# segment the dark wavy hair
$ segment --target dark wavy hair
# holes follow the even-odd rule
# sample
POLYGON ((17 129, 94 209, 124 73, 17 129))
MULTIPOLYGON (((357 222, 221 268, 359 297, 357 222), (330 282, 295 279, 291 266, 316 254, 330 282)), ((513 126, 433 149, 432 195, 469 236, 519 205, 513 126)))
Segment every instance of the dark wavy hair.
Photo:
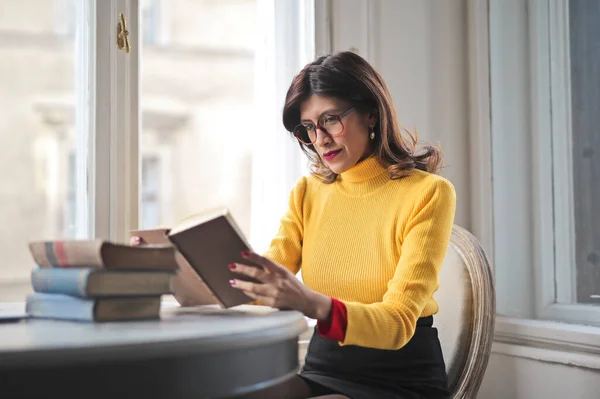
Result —
MULTIPOLYGON (((374 127, 373 153, 388 170, 391 179, 398 179, 407 175, 414 169, 418 169, 437 174, 442 162, 442 152, 437 148, 429 145, 417 149, 418 137, 405 129, 400 129, 390 94, 380 74, 363 58, 352 52, 338 52, 332 54, 321 56, 305 66, 294 78, 288 90, 283 111, 283 123, 286 129, 293 134, 294 128, 301 122, 300 108, 302 103, 314 94, 336 98, 354 105, 359 112, 376 114, 378 120, 374 127)), ((309 158, 311 172, 325 182, 332 183, 338 177, 323 162, 312 145, 299 144, 309 158)))

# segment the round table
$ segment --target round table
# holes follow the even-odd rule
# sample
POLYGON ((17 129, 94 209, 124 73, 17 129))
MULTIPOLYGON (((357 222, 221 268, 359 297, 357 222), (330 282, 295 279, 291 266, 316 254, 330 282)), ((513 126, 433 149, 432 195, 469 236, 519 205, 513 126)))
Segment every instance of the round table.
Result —
POLYGON ((93 323, 32 319, 0 324, 0 397, 47 397, 162 398, 215 398, 247 393, 286 380, 298 371, 298 336, 308 328, 303 314, 292 311, 273 311, 255 306, 241 307, 227 310, 210 307, 196 308, 175 308, 163 310, 161 320, 109 323, 93 323))

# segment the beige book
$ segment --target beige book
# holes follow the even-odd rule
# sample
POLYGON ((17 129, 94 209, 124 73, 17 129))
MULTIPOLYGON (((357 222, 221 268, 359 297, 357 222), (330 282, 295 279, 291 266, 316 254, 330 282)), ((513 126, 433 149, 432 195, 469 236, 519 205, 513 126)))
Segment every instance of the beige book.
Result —
POLYGON ((29 243, 30 252, 36 264, 42 268, 97 268, 111 270, 156 270, 173 271, 177 269, 177 263, 175 259, 176 250, 170 245, 159 245, 143 247, 132 247, 128 245, 115 243, 100 239, 67 240, 33 241, 29 243))
MULTIPOLYGON (((177 275, 171 278, 171 292, 181 306, 193 306, 215 304, 221 305, 220 301, 214 296, 212 292, 183 256, 178 251, 174 256, 179 267, 177 275)), ((136 236, 141 238, 141 246, 152 245, 163 245, 165 244, 172 245, 167 236, 169 229, 163 228, 152 229, 136 230, 130 232, 131 237, 136 236)))

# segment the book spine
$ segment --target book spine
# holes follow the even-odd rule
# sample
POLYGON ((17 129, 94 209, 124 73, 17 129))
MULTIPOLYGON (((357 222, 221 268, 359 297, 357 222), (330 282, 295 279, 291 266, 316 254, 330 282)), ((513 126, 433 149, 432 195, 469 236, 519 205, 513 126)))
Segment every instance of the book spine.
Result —
POLYGON ((95 300, 82 299, 60 294, 33 293, 28 296, 26 302, 26 312, 30 317, 37 318, 62 319, 69 320, 94 321, 94 316, 95 300))
POLYGON ((88 277, 92 273, 93 269, 49 269, 35 268, 31 274, 31 280, 32 286, 35 292, 44 293, 51 293, 62 294, 84 298, 88 297, 87 285, 88 277))
POLYGON ((47 263, 50 267, 65 267, 69 264, 67 258, 65 251, 64 244, 62 241, 57 241, 51 242, 51 241, 44 244, 47 263))
POLYGON ((88 240, 58 240, 54 241, 47 241, 31 242, 28 246, 36 264, 42 268, 87 268, 92 267, 99 268, 103 268, 103 263, 100 257, 100 249, 102 245, 102 241, 96 240, 92 241, 88 240))

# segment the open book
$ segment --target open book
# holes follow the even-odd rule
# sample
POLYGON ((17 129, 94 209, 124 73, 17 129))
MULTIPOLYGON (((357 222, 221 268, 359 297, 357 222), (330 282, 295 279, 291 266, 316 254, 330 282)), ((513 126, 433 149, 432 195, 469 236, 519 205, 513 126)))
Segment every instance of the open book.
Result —
POLYGON ((131 236, 139 236, 142 240, 142 244, 162 244, 171 242, 180 254, 177 258, 179 266, 179 274, 173 279, 172 286, 175 298, 184 306, 211 304, 218 304, 224 307, 230 307, 248 303, 254 300, 237 289, 230 286, 229 280, 235 278, 253 281, 229 270, 229 263, 241 263, 258 267, 242 257, 241 252, 251 250, 251 247, 226 207, 206 211, 185 220, 171 229, 156 229, 131 231, 131 236))

